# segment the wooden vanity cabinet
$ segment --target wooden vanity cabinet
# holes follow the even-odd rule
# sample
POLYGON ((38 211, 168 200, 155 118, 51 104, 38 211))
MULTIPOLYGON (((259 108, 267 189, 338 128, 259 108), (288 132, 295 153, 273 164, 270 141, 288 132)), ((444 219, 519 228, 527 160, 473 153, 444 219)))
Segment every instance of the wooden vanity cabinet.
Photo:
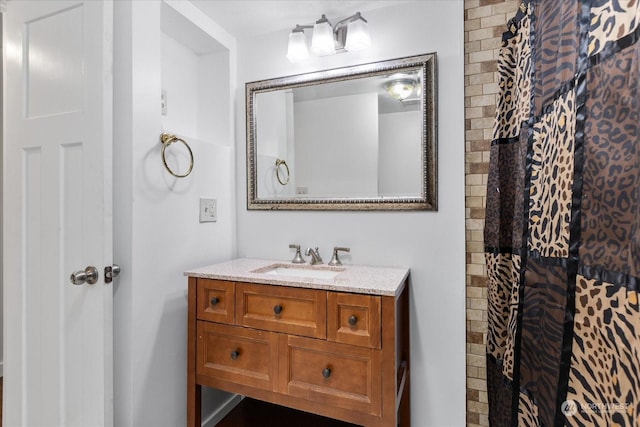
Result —
POLYGON ((188 341, 188 427, 201 427, 200 401, 202 385, 208 386, 316 414, 368 427, 410 427, 408 301, 408 289, 405 283, 398 297, 337 292, 324 290, 226 281, 189 277, 188 341))

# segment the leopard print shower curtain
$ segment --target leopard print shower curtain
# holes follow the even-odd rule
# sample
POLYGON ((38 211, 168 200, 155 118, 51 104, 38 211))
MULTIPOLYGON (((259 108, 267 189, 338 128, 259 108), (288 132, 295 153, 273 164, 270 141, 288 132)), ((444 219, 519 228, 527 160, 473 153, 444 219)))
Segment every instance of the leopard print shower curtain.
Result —
POLYGON ((487 379, 489 398, 489 415, 491 426, 640 426, 640 310, 637 293, 640 276, 640 100, 638 91, 640 67, 640 0, 524 0, 505 32, 498 62, 500 96, 492 141, 485 224, 485 251, 489 278, 488 293, 487 379))

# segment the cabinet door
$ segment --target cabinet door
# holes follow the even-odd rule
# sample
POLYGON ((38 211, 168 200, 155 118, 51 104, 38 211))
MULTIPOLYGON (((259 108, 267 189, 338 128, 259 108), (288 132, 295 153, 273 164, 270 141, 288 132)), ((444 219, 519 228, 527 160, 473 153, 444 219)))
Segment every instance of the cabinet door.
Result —
POLYGON ((328 292, 327 317, 328 339, 331 341, 374 348, 381 348, 381 310, 380 297, 376 296, 332 292, 328 292))
POLYGON ((380 350, 359 347, 293 336, 280 336, 280 392, 324 404, 374 415, 381 415, 381 365, 380 350))
POLYGON ((243 283, 237 283, 236 294, 237 323, 243 326, 317 338, 326 338, 326 314, 327 292, 319 290, 243 283))
POLYGON ((277 335, 269 332, 224 325, 209 322, 197 321, 197 350, 196 373, 212 378, 275 392, 277 386, 277 377, 278 355, 277 335))
POLYGON ((234 282, 205 279, 198 279, 197 302, 197 315, 198 319, 229 324, 233 324, 235 315, 235 305, 234 282))

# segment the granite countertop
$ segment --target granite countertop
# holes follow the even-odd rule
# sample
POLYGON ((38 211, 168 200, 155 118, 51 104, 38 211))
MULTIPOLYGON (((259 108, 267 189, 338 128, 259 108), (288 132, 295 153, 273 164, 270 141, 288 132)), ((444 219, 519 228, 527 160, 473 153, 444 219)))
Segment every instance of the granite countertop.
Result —
POLYGON ((343 292, 389 296, 399 296, 404 286, 410 269, 404 268, 375 267, 355 265, 345 265, 333 267, 326 265, 312 266, 308 264, 296 264, 276 260, 254 259, 234 259, 234 260, 186 271, 183 275, 191 277, 233 281, 316 289, 343 292), (329 270, 339 272, 334 278, 316 278, 276 275, 264 273, 274 265, 280 266, 284 268, 329 270))

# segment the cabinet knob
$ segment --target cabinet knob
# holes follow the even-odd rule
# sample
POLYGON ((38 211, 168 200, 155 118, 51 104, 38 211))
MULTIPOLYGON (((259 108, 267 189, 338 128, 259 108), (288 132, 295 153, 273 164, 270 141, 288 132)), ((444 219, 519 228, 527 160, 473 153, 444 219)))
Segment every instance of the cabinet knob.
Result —
POLYGON ((322 370, 322 376, 326 379, 327 379, 331 376, 332 372, 332 370, 331 369, 327 367, 322 370))
POLYGON ((218 297, 213 297, 215 298, 212 298, 210 302, 212 306, 213 306, 217 305, 220 301, 218 297))
POLYGON ((231 352, 230 356, 232 360, 237 360, 239 358, 240 354, 240 353, 239 349, 231 352))
POLYGON ((281 314, 282 310, 283 312, 283 307, 280 305, 276 305, 273 310, 275 311, 273 312, 277 315, 281 314))
POLYGON ((358 320, 356 316, 355 315, 351 315, 348 319, 348 323, 352 326, 354 326, 356 325, 358 320))

